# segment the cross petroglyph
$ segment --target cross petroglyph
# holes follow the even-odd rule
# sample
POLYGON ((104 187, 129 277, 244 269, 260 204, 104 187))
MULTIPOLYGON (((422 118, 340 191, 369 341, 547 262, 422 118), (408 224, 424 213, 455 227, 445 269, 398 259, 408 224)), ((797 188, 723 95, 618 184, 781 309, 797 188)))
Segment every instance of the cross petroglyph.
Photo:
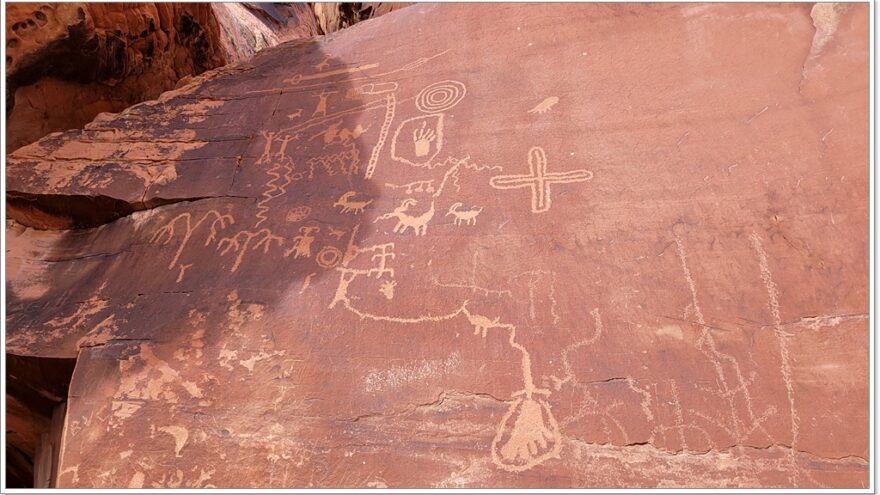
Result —
POLYGON ((547 171, 547 161, 545 152, 542 148, 537 146, 531 148, 528 155, 529 175, 501 175, 490 178, 490 185, 496 189, 514 189, 526 187, 531 188, 532 194, 531 208, 533 213, 547 212, 551 206, 550 185, 555 184, 582 182, 592 179, 593 175, 591 171, 581 169, 565 172, 552 173, 547 171))

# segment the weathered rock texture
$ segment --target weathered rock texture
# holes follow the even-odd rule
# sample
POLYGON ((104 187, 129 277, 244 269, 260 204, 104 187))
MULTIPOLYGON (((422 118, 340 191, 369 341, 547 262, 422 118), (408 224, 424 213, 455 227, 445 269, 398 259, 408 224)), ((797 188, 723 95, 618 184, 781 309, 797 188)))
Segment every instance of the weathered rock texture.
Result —
POLYGON ((322 33, 332 33, 366 20, 403 8, 413 4, 404 2, 394 3, 381 2, 353 3, 324 2, 311 4, 322 33))
POLYGON ((620 5, 510 5, 489 23, 481 5, 416 5, 314 42, 293 42, 262 51, 250 62, 206 73, 186 87, 92 123, 84 131, 53 134, 12 154, 8 162, 7 353, 37 359, 75 359, 55 480, 64 487, 656 487, 866 487, 868 482, 868 155, 868 7, 862 3, 830 8, 802 4, 620 5))
POLYGON ((101 112, 117 112, 135 103, 154 98, 175 86, 179 80, 231 62, 245 60, 258 50, 285 40, 319 35, 316 15, 305 5, 236 4, 128 3, 73 3, 57 4, 20 3, 7 5, 7 151, 12 151, 53 131, 80 128, 101 112))

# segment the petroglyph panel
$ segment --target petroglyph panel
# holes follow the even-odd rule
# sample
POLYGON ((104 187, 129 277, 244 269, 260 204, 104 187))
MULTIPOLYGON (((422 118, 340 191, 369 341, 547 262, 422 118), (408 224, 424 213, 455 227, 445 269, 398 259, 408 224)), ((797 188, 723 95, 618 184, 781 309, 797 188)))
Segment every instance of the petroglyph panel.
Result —
POLYGON ((322 40, 281 44, 244 65, 217 70, 170 94, 93 123, 85 130, 54 135, 8 156, 7 350, 25 356, 76 359, 56 480, 61 487, 225 488, 428 487, 757 487, 862 488, 868 484, 868 393, 866 75, 867 7, 854 4, 833 11, 834 23, 803 5, 548 5, 538 17, 531 7, 512 3, 487 31, 481 5, 427 4, 409 7, 322 40))

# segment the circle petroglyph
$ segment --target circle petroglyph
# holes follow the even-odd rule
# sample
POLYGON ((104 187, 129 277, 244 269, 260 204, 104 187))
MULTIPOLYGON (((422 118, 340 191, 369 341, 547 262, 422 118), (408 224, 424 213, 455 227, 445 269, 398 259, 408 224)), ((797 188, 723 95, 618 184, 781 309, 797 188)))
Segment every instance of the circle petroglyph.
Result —
POLYGON ((415 104, 420 111, 427 113, 435 113, 447 110, 455 106, 463 99, 466 94, 466 88, 464 84, 460 82, 451 80, 447 80, 431 84, 423 89, 416 97, 415 104))
POLYGON ((324 246, 319 252, 316 257, 316 260, 319 266, 323 268, 333 268, 338 264, 342 257, 342 253, 339 249, 332 246, 324 246))

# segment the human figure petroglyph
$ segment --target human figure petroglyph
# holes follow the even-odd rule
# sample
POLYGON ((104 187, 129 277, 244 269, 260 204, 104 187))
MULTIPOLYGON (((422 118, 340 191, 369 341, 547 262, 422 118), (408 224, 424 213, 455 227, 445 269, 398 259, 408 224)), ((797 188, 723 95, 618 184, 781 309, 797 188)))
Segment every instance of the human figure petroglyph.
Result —
POLYGON ((777 288, 770 271, 767 254, 764 248, 761 236, 754 231, 749 238, 753 248, 757 255, 761 278, 766 288, 768 296, 768 307, 773 320, 774 332, 780 352, 780 370, 786 390, 786 394, 789 404, 789 417, 791 425, 791 450, 790 454, 791 474, 791 480, 793 485, 797 486, 798 482, 799 472, 797 461, 794 454, 799 435, 799 419, 795 405, 794 394, 794 386, 791 374, 791 362, 789 346, 789 339, 792 335, 783 330, 777 288))
POLYGON ((513 189, 527 187, 531 189, 532 196, 531 201, 531 209, 534 214, 548 211, 551 206, 551 194, 550 185, 555 184, 563 184, 586 181, 592 179, 593 175, 591 171, 580 169, 567 172, 553 173, 547 171, 547 161, 545 151, 540 147, 536 146, 531 148, 528 154, 529 174, 525 175, 511 175, 495 176, 490 179, 490 185, 496 189, 513 189))
POLYGON ((363 212, 365 208, 373 202, 372 199, 364 201, 353 201, 352 198, 358 193, 354 191, 349 191, 345 193, 334 203, 334 207, 342 207, 341 213, 345 213, 352 212, 356 214, 363 212))
POLYGON ((483 208, 481 207, 465 210, 459 210, 464 205, 460 202, 457 202, 450 206, 446 216, 454 215, 454 225, 460 225, 464 223, 467 225, 475 225, 477 216, 482 212, 483 208))
POLYGON ((312 117, 319 116, 326 116, 327 112, 327 98, 331 95, 337 93, 337 91, 328 91, 324 89, 317 95, 315 95, 319 100, 314 111, 313 112, 312 117))
POLYGON ((396 208, 391 212, 377 217, 374 222, 394 217, 398 219, 398 222, 393 229, 393 232, 402 234, 410 227, 416 236, 426 235, 427 230, 427 225, 433 217, 435 212, 435 205, 433 200, 431 201, 430 208, 425 212, 417 216, 413 216, 407 213, 409 207, 417 205, 418 201, 412 198, 407 198, 402 201, 400 206, 396 208))
POLYGON ((283 253, 284 258, 293 254, 295 259, 302 257, 311 257, 311 247, 315 239, 314 235, 321 230, 319 226, 314 226, 306 225, 299 228, 300 235, 294 237, 292 246, 283 253))
POLYGON ((332 55, 326 55, 322 61, 317 64, 314 65, 314 69, 319 72, 322 71, 330 66, 330 63, 332 59, 332 55))
POLYGON ((280 248, 283 243, 283 238, 273 234, 269 228, 264 228, 257 231, 241 231, 232 236, 221 239, 218 243, 217 250, 221 250, 220 255, 223 256, 231 251, 239 253, 236 258, 230 271, 233 272, 237 271, 247 252, 252 240, 257 239, 257 241, 251 248, 252 251, 262 246, 264 253, 268 253, 272 243, 276 243, 280 248))

